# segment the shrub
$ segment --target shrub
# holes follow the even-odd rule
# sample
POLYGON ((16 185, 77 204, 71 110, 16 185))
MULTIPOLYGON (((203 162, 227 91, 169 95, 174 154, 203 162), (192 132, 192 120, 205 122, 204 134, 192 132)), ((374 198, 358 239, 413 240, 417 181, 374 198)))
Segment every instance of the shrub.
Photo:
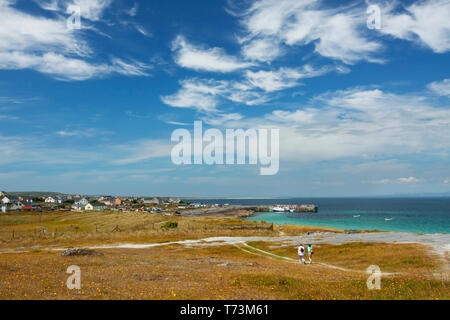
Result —
POLYGON ((178 227, 178 222, 169 221, 167 222, 162 226, 160 227, 163 228, 169 229, 176 228, 178 227))

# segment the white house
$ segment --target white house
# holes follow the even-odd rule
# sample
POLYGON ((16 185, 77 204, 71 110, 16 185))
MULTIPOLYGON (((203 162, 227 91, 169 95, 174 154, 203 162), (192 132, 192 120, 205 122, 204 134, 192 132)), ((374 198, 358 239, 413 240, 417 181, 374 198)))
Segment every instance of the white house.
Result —
POLYGON ((9 210, 14 211, 21 210, 23 205, 21 204, 23 203, 17 202, 13 203, 10 207, 9 210))
POLYGON ((171 203, 178 203, 176 204, 180 203, 181 200, 178 198, 169 198, 168 202, 171 203))
POLYGON ((87 206, 85 205, 89 204, 89 201, 85 198, 83 198, 75 202, 75 205, 83 206, 87 206))
POLYGON ((50 196, 45 199, 45 203, 54 203, 57 201, 52 197, 50 196))
POLYGON ((93 211, 91 210, 98 211, 106 210, 107 208, 107 206, 105 204, 101 203, 95 203, 93 204, 89 203, 85 206, 85 210, 88 211, 93 211))
POLYGON ((1 200, 3 204, 7 204, 11 202, 9 198, 5 196, 2 200, 1 200))
POLYGON ((159 204, 160 202, 160 200, 156 197, 152 198, 144 198, 140 201, 144 204, 159 204))

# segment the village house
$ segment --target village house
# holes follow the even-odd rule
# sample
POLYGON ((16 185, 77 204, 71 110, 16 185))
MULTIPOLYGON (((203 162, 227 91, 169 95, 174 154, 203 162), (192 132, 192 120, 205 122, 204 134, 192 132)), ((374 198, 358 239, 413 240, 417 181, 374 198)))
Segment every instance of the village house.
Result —
POLYGON ((152 197, 154 198, 142 198, 140 201, 141 203, 146 204, 159 204, 160 202, 160 200, 156 197, 152 197))
POLYGON ((6 196, 2 199, 2 203, 5 204, 16 204, 20 203, 20 201, 18 197, 16 196, 10 196, 6 197, 6 196))
POLYGON ((45 198, 44 202, 47 203, 55 203, 56 201, 53 197, 49 196, 50 197, 45 198))
POLYGON ((18 211, 22 209, 23 204, 19 201, 20 202, 11 202, 8 209, 10 211, 18 211))
POLYGON ((101 197, 97 200, 100 202, 108 206, 113 206, 115 203, 115 199, 113 197, 109 197, 110 196, 106 197, 101 197))
POLYGON ((86 205, 90 203, 89 202, 86 198, 83 198, 77 201, 72 205, 72 209, 75 210, 80 211, 85 210, 86 205))
POLYGON ((74 203, 74 205, 79 205, 84 207, 85 206, 90 203, 89 202, 86 198, 85 198, 83 198, 79 200, 74 203))
POLYGON ((171 203, 176 203, 176 204, 180 203, 181 200, 178 198, 169 198, 168 202, 171 203))
POLYGON ((32 197, 30 196, 20 196, 18 197, 21 202, 25 204, 29 204, 34 202, 32 197))
POLYGON ((100 211, 108 209, 106 208, 108 207, 104 204, 99 202, 95 203, 92 203, 94 204, 89 203, 86 205, 84 209, 87 211, 100 211))
POLYGON ((121 199, 117 197, 115 200, 115 205, 120 206, 122 205, 122 203, 121 199))

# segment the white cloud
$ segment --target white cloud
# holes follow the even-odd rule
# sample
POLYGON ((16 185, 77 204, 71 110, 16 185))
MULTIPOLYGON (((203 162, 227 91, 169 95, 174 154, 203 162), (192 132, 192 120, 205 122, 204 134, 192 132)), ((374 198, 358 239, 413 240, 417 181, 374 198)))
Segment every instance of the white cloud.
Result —
POLYGON ((15 165, 26 163, 32 163, 36 165, 51 165, 56 164, 60 165, 71 164, 84 164, 95 161, 104 161, 103 156, 101 153, 80 150, 73 147, 67 147, 63 146, 59 147, 49 146, 44 143, 41 139, 21 137, 16 137, 0 136, 0 154, 2 155, 0 158, 0 165, 14 164, 15 165))
POLYGON ((343 158, 379 157, 427 153, 429 155, 440 154, 450 148, 450 142, 448 138, 450 134, 450 110, 439 105, 430 97, 413 94, 395 94, 372 88, 355 88, 328 93, 318 96, 301 108, 286 110, 276 110, 261 117, 245 119, 232 123, 233 126, 244 127, 269 126, 280 129, 280 159, 301 162, 309 162, 319 160, 331 160, 343 158))
POLYGON ((141 33, 143 35, 147 37, 152 37, 152 33, 151 33, 144 28, 144 27, 140 25, 136 25, 136 27, 137 31, 141 33))
POLYGON ((278 91, 287 88, 297 86, 298 84, 297 80, 301 78, 301 74, 297 70, 289 68, 281 68, 277 71, 256 71, 258 72, 248 71, 246 72, 246 76, 249 82, 254 86, 262 89, 267 92, 278 91))
POLYGON ((130 8, 127 12, 127 14, 133 17, 136 16, 139 8, 139 6, 137 2, 135 2, 132 8, 130 8))
POLYGON ((407 178, 399 178, 395 181, 398 181, 400 183, 415 183, 420 181, 420 179, 413 177, 409 177, 407 178))
POLYGON ((256 72, 250 71, 246 71, 246 77, 250 84, 267 92, 277 91, 296 86, 298 85, 298 80, 308 78, 319 76, 329 72, 332 68, 324 67, 319 69, 315 69, 309 65, 306 65, 301 68, 281 68, 276 71, 265 71, 261 70, 256 72))
POLYGON ((450 16, 450 2, 447 0, 425 0, 413 4, 405 8, 406 13, 395 13, 394 10, 397 9, 396 3, 383 9, 381 18, 382 26, 379 31, 397 38, 416 42, 429 47, 436 53, 443 53, 450 50, 450 21, 448 17, 450 16))
POLYGON ((50 11, 59 11, 59 0, 32 0, 39 5, 42 9, 50 11))
POLYGON ((155 158, 168 157, 169 159, 172 146, 169 140, 142 140, 132 144, 118 145, 113 147, 114 150, 127 154, 125 156, 116 160, 111 161, 112 164, 123 165, 131 164, 150 160, 155 158))
POLYGON ((253 63, 240 61, 236 58, 225 53, 224 49, 215 47, 208 49, 201 48, 188 43, 184 37, 179 36, 172 42, 172 49, 175 53, 175 62, 182 67, 202 71, 208 71, 226 73, 253 66, 253 63))
POLYGON ((95 128, 86 128, 88 129, 78 130, 61 130, 56 132, 57 135, 64 137, 91 137, 101 135, 106 135, 113 134, 113 132, 109 131, 100 130, 95 128))
POLYGON ((7 121, 18 120, 19 118, 15 116, 5 115, 0 114, 0 121, 7 121))
POLYGON ((186 108, 192 108, 202 112, 218 112, 217 107, 220 102, 227 100, 248 105, 252 105, 265 103, 269 98, 263 93, 255 91, 255 88, 248 84, 239 82, 229 81, 220 81, 212 79, 200 79, 193 78, 180 81, 182 87, 174 94, 160 97, 164 103, 173 107, 186 108))
POLYGON ((433 82, 428 85, 428 88, 434 92, 435 93, 441 96, 446 96, 450 97, 450 79, 443 79, 445 80, 433 82))
POLYGON ((136 62, 133 64, 127 63, 122 60, 117 58, 113 59, 111 64, 92 64, 80 59, 69 58, 61 54, 57 54, 52 52, 45 53, 41 56, 20 52, 13 51, 8 53, 4 52, 0 52, 0 69, 34 69, 40 72, 53 75, 56 79, 63 80, 85 80, 90 78, 99 77, 115 73, 132 76, 143 76, 147 75, 146 70, 151 67, 141 63, 136 62))
POLYGON ((186 108, 193 108, 205 112, 211 112, 216 110, 216 106, 219 102, 218 95, 225 89, 225 82, 220 82, 213 80, 209 80, 189 79, 180 82, 182 88, 175 94, 167 96, 162 96, 161 98, 164 103, 173 107, 186 108))
POLYGON ((57 50, 69 54, 74 54, 82 56, 86 56, 92 53, 91 50, 84 41, 80 39, 67 27, 65 19, 49 19, 42 17, 38 17, 23 13, 3 3, 0 13, 0 51, 5 53, 13 51, 29 51, 29 52, 57 50))
POLYGON ((110 6, 112 0, 72 0, 68 1, 64 1, 67 9, 68 5, 74 5, 79 7, 81 12, 81 17, 93 21, 99 21, 101 18, 105 9, 110 6))
POLYGON ((248 42, 242 47, 242 52, 245 57, 249 59, 264 62, 269 62, 273 60, 281 54, 281 49, 279 44, 277 40, 273 38, 264 38, 262 39, 255 39, 248 42))
POLYGON ((362 60, 374 62, 382 62, 372 56, 381 49, 381 45, 376 42, 367 40, 363 34, 366 22, 365 11, 360 8, 326 9, 321 9, 322 2, 310 0, 260 0, 253 3, 251 7, 245 12, 241 21, 248 34, 242 38, 244 45, 244 53, 249 58, 264 61, 270 61, 283 51, 274 46, 283 44, 290 47, 314 44, 316 52, 323 56, 340 60, 348 64, 352 64, 362 60), (262 53, 256 54, 254 48, 262 48, 262 53))
MULTIPOLYGON (((112 58, 110 63, 90 62, 86 59, 91 58, 93 53, 88 44, 73 30, 67 27, 65 18, 51 19, 24 13, 12 7, 11 2, 0 0, 0 69, 16 70, 21 69, 33 69, 39 72, 49 74, 60 80, 83 80, 95 77, 100 77, 115 73, 133 76, 142 76, 147 75, 146 71, 151 67, 146 64, 137 62, 129 63, 117 58, 112 58)), ((109 1, 87 1, 86 5, 87 15, 95 20, 109 1)), ((54 3, 40 2, 45 8, 52 7, 54 3)), ((79 0, 78 4, 85 4, 79 0)))
MULTIPOLYGON (((105 145, 97 145, 95 150, 91 151, 74 146, 60 145, 56 146, 41 138, 36 138, 5 136, 0 136, 0 165, 15 164, 13 165, 26 164, 33 164, 34 166, 49 165, 65 165, 99 163, 103 164, 108 163, 118 165, 124 165, 136 163, 156 158, 170 157, 171 145, 170 140, 142 140, 135 142, 130 142, 125 144, 105 145)), ((69 131, 64 132, 70 135, 69 131)))
MULTIPOLYGON (((99 21, 101 18, 105 10, 109 7, 113 0, 32 0, 39 5, 42 9, 50 11, 60 11, 65 14, 69 6, 76 6, 80 8, 80 14, 82 18, 87 19, 93 21, 99 21)), ((134 7, 129 11, 132 13, 134 7)))
POLYGON ((238 121, 244 118, 242 114, 236 113, 227 113, 229 114, 223 113, 219 113, 217 114, 211 115, 207 117, 203 117, 202 120, 206 123, 211 125, 218 126, 222 125, 227 122, 232 121, 238 121))
POLYGON ((393 184, 416 183, 421 181, 420 179, 413 177, 409 177, 405 178, 390 179, 372 180, 365 180, 361 181, 362 183, 379 184, 393 184))

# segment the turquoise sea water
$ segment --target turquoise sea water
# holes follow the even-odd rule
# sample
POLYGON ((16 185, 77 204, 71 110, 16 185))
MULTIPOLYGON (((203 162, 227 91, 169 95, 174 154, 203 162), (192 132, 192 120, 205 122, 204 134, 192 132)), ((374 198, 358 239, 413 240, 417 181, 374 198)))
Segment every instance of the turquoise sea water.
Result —
POLYGON ((450 233, 450 198, 444 198, 307 198, 276 200, 272 199, 242 200, 203 200, 203 202, 251 205, 294 204, 306 203, 318 205, 319 209, 318 213, 279 213, 267 212, 257 213, 246 220, 270 222, 281 225, 296 225, 319 226, 343 229, 393 231, 420 233, 450 233))

